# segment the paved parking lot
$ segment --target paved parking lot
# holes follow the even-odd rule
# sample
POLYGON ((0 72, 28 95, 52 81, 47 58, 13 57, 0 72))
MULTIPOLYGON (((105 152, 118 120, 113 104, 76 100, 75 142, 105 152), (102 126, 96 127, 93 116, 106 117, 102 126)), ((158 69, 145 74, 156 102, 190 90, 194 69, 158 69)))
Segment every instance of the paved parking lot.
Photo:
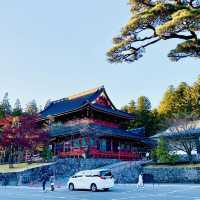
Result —
POLYGON ((52 200, 52 199, 56 200, 60 199, 67 200, 200 200, 200 185, 159 185, 155 185, 154 189, 151 185, 145 185, 145 189, 137 190, 135 185, 128 184, 126 185, 117 185, 111 190, 107 192, 97 192, 93 193, 89 191, 76 191, 70 192, 64 188, 58 188, 53 192, 48 191, 44 193, 39 187, 9 187, 11 186, 4 187, 0 187, 0 200, 52 200))

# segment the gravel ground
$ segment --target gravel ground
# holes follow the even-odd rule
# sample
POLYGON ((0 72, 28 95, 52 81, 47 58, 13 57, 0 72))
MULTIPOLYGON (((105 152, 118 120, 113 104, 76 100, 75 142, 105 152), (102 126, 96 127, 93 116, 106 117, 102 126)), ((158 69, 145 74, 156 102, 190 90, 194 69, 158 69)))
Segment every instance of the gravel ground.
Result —
POLYGON ((174 185, 170 184, 155 185, 154 187, 151 185, 145 185, 144 189, 137 190, 135 184, 126 184, 122 185, 118 184, 114 188, 107 192, 99 192, 81 191, 77 191, 69 192, 66 188, 62 186, 58 188, 53 192, 47 190, 47 192, 43 192, 40 187, 25 187, 21 186, 17 187, 8 186, 4 187, 0 187, 0 200, 55 200, 59 199, 68 200, 145 200, 200 200, 200 185, 184 185, 178 184, 174 185))

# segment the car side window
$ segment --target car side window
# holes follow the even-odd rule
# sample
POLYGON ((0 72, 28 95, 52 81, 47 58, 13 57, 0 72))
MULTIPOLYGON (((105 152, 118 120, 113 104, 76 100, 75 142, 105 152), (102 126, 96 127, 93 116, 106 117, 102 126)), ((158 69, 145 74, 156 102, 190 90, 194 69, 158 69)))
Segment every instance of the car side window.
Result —
POLYGON ((101 171, 100 175, 103 176, 112 176, 112 175, 111 171, 101 171))
POLYGON ((78 178, 83 176, 81 175, 76 175, 72 176, 72 178, 78 178))
POLYGON ((93 175, 86 175, 86 177, 93 177, 93 175))

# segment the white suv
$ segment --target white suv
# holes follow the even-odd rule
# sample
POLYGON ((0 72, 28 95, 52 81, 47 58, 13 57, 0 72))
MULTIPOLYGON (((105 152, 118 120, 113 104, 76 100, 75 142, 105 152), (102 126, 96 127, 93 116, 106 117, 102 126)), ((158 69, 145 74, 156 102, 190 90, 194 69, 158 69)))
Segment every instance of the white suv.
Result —
POLYGON ((114 179, 112 175, 111 170, 103 169, 99 169, 94 170, 91 170, 81 171, 75 174, 71 177, 69 179, 68 184, 67 182, 68 189, 72 191, 75 189, 88 189, 94 192, 98 190, 108 190, 114 186, 114 179))

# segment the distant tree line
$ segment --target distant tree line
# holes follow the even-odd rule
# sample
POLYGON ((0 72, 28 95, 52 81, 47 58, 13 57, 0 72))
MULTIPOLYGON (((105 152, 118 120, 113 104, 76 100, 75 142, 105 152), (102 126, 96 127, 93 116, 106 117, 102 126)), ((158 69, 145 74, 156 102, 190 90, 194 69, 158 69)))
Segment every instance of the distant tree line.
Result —
POLYGON ((130 101, 129 104, 126 105, 122 107, 122 110, 129 113, 133 114, 135 117, 135 119, 129 123, 124 125, 127 127, 125 128, 131 129, 140 127, 144 127, 145 129, 145 134, 146 136, 150 136, 165 128, 164 119, 162 115, 158 112, 158 109, 152 109, 150 100, 145 96, 140 96, 135 103, 134 99, 130 101))
MULTIPOLYGON (((7 116, 19 116, 23 114, 36 114, 42 110, 41 106, 38 106, 35 99, 34 99, 27 103, 25 107, 23 108, 22 109, 21 103, 19 98, 17 98, 13 106, 12 107, 10 101, 7 91, 3 97, 3 98, 0 102, 0 119, 1 119, 7 116)), ((47 104, 49 101, 48 99, 47 104)))
POLYGON ((172 85, 166 90, 160 103, 157 108, 153 109, 151 107, 151 103, 148 97, 144 96, 140 96, 137 101, 131 100, 130 103, 122 107, 122 110, 131 113, 135 116, 135 120, 126 125, 128 129, 140 127, 144 126, 145 130, 146 136, 150 136, 155 134, 160 131, 170 126, 169 121, 170 119, 179 118, 183 119, 185 117, 189 116, 193 116, 196 118, 200 118, 200 75, 193 84, 189 85, 183 81, 176 87, 172 85))
POLYGON ((181 117, 189 115, 194 115, 198 117, 200 116, 200 75, 197 80, 191 85, 189 85, 185 82, 181 82, 177 87, 171 86, 168 88, 164 94, 163 98, 158 108, 159 113, 163 114, 164 116, 168 118, 172 118, 173 116, 177 115, 181 117))

